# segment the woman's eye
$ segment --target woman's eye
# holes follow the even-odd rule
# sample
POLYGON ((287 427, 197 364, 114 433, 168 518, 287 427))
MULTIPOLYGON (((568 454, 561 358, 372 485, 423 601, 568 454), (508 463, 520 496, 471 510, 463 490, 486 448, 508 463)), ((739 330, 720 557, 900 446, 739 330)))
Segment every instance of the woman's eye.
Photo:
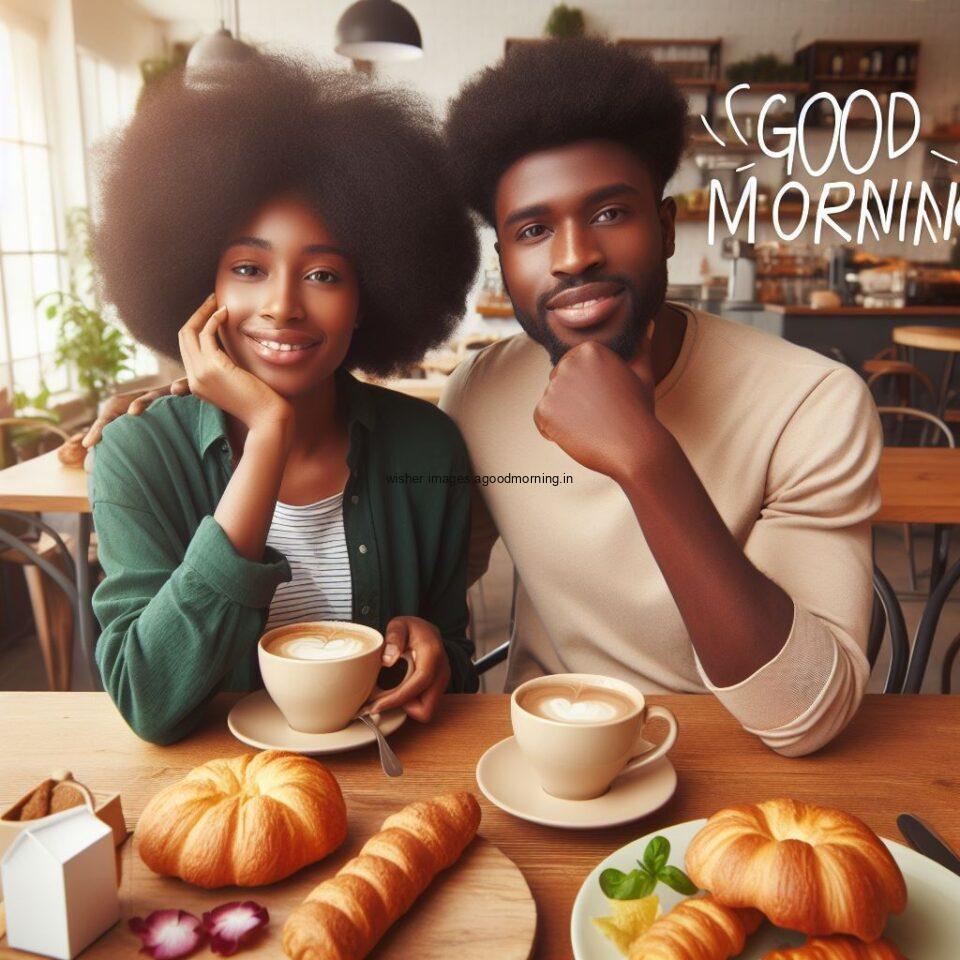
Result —
POLYGON ((518 240, 529 240, 538 239, 545 231, 545 227, 540 224, 533 224, 523 229, 518 235, 518 240))
POLYGON ((258 266, 251 264, 240 264, 232 268, 232 272, 243 277, 251 277, 256 275, 260 272, 260 268, 258 266))
POLYGON ((334 283, 338 281, 339 277, 331 271, 324 269, 319 269, 308 274, 307 279, 311 279, 323 283, 334 283))
POLYGON ((618 208, 608 208, 601 211, 595 216, 595 222, 606 223, 615 222, 622 218, 625 212, 618 208))

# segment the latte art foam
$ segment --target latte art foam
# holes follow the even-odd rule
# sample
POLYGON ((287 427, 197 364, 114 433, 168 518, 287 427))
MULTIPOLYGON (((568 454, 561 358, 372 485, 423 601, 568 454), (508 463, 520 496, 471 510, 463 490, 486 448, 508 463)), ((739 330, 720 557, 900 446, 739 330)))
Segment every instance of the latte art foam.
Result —
POLYGON ((608 688, 586 684, 575 684, 557 682, 535 686, 522 694, 518 702, 523 709, 542 718, 562 723, 579 724, 603 723, 626 716, 635 710, 634 702, 624 694, 608 688))
POLYGON ((334 636, 327 637, 298 637, 282 640, 273 645, 272 652, 285 657, 307 660, 329 660, 355 656, 369 649, 369 644, 355 636, 334 636))

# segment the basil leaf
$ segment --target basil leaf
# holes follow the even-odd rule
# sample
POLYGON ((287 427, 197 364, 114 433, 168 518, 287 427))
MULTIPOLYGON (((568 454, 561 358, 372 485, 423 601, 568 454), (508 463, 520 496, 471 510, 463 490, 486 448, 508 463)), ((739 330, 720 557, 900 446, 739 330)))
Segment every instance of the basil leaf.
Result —
POLYGON ((677 892, 686 895, 691 895, 697 892, 698 888, 694 885, 684 872, 675 866, 665 866, 660 871, 658 875, 658 880, 664 883, 677 892))
POLYGON ((645 869, 634 870, 627 874, 615 869, 611 868, 601 872, 599 880, 602 891, 609 899, 624 900, 639 899, 650 895, 655 887, 657 879, 645 869))
POLYGON ((670 844, 666 837, 656 835, 648 844, 645 850, 643 858, 646 869, 656 877, 667 864, 670 852, 670 844))

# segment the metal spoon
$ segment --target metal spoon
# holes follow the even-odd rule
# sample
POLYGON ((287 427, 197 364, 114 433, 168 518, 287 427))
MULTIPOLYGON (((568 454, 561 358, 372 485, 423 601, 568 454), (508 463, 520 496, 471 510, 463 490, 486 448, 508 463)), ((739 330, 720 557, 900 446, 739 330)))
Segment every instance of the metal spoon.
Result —
POLYGON ((361 714, 357 717, 374 731, 378 742, 380 762, 384 773, 390 777, 400 777, 404 771, 401 762, 384 737, 377 724, 369 714, 361 714))

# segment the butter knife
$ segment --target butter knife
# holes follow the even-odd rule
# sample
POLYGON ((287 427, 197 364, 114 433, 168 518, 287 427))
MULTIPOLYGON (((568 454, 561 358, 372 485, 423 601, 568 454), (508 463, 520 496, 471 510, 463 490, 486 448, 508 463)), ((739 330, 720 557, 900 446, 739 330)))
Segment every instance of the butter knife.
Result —
POLYGON ((898 828, 909 844, 922 854, 954 873, 960 876, 960 859, 941 837, 937 835, 930 827, 918 818, 910 814, 902 814, 897 817, 898 828))

